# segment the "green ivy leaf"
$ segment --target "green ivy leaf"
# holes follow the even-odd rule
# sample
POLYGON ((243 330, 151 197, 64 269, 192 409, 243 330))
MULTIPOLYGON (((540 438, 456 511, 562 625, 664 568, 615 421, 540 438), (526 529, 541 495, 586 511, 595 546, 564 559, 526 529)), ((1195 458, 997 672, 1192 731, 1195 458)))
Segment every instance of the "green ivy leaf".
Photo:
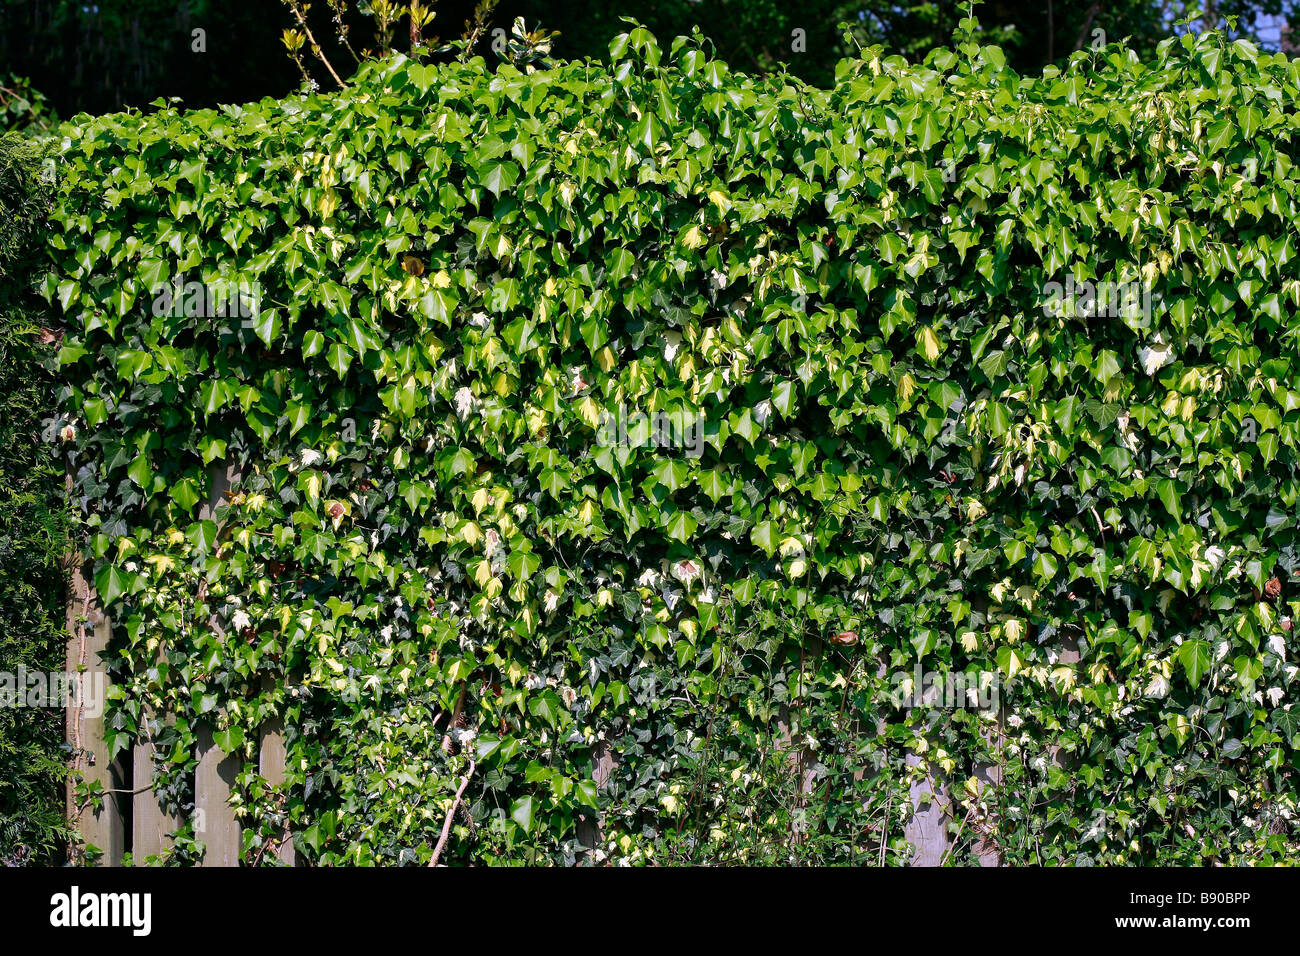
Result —
POLYGON ((531 833, 534 823, 534 798, 530 796, 525 796, 515 800, 511 806, 510 815, 512 820, 526 833, 531 833))
POLYGON ((1207 641, 1200 639, 1191 639, 1183 641, 1178 650, 1177 656, 1185 671, 1190 682, 1194 686, 1198 685, 1211 666, 1213 661, 1211 644, 1207 641))
POLYGON ((100 599, 105 606, 112 604, 119 597, 126 592, 129 586, 129 579, 111 565, 107 564, 100 568, 95 577, 96 591, 100 599))

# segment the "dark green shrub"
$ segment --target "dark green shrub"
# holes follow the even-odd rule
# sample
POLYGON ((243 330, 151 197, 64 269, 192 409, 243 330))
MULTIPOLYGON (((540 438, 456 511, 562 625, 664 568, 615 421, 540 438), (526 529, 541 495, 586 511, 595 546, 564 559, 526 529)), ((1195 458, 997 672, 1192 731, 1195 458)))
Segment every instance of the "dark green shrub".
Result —
POLYGON ((0 75, 0 132, 19 131, 31 134, 46 133, 57 121, 44 96, 25 79, 12 75, 6 76, 0 75))
MULTIPOLYGON (((19 668, 40 672, 63 671, 66 635, 64 568, 67 540, 62 470, 55 462, 51 444, 43 439, 44 421, 54 415, 54 390, 49 365, 53 350, 40 323, 48 308, 35 294, 33 266, 45 234, 51 187, 42 176, 42 146, 15 135, 0 136, 0 672, 16 674, 19 668)), ((0 707, 0 864, 54 860, 66 839, 63 785, 66 763, 62 749, 63 711, 58 708, 39 709, 0 707)))

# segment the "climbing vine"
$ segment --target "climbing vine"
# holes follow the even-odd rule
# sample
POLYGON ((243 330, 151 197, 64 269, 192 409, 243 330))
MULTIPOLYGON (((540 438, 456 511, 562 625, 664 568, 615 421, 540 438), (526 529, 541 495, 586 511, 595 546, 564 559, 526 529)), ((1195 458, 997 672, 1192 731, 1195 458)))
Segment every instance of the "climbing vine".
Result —
POLYGON ((45 291, 68 325, 61 358, 64 435, 75 463, 80 533, 115 630, 112 745, 150 740, 160 768, 154 788, 183 818, 177 862, 203 850, 187 814, 199 734, 243 760, 235 798, 250 862, 286 827, 315 863, 427 863, 450 821, 440 863, 907 862, 906 825, 923 782, 950 818, 949 863, 1295 862, 1296 467, 1300 430, 1295 112, 1300 65, 1215 33, 1166 40, 1149 63, 1114 45, 1022 78, 965 22, 954 46, 913 65, 872 48, 839 64, 832 89, 732 72, 693 37, 662 47, 640 27, 615 38, 608 62, 429 64, 399 55, 363 65, 346 90, 206 111, 79 117, 62 128, 60 196, 45 291), (922 671, 996 683, 993 702, 899 703, 922 671), (278 717, 287 733, 288 780, 273 786, 258 772, 258 730, 278 717))

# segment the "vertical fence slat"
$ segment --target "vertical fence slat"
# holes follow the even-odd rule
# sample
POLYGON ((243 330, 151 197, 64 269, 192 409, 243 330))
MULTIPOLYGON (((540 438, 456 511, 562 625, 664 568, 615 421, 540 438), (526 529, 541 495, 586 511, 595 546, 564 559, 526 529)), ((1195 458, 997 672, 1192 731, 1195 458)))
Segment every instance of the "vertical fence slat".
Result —
POLYGON ((206 867, 234 867, 239 865, 241 836, 239 824, 229 800, 239 768, 239 760, 216 747, 209 727, 201 727, 196 735, 198 739, 199 760, 195 772, 195 799, 196 835, 207 847, 201 866, 206 867))
MULTIPOLYGON (((974 851, 981 867, 998 867, 1003 865, 1001 853, 997 843, 990 835, 990 829, 997 824, 996 818, 986 821, 980 821, 981 828, 977 830, 979 834, 975 842, 974 851)), ((1003 784, 1003 769, 998 763, 977 763, 974 769, 978 797, 983 799, 987 788, 997 789, 1003 784)), ((1003 726, 1001 705, 999 701, 998 721, 995 729, 982 734, 985 741, 1000 749, 999 740, 1003 726)))
MULTIPOLYGON (((941 865, 948 849, 947 830, 948 817, 947 810, 949 803, 946 788, 942 783, 932 787, 932 776, 912 782, 909 795, 913 811, 912 816, 905 828, 906 838, 916 851, 909 865, 915 867, 936 867, 941 865)), ((920 755, 909 753, 905 759, 908 766, 917 767, 924 766, 925 762, 920 755)))
MULTIPOLYGON (((286 778, 286 753, 282 719, 276 718, 267 722, 262 731, 259 744, 259 773, 271 786, 281 786, 286 778)), ((278 860, 288 866, 296 865, 296 852, 287 823, 279 836, 279 841, 273 852, 278 860)))
MULTIPOLYGON (((617 766, 617 759, 609 742, 604 740, 598 741, 593 750, 593 779, 599 791, 605 790, 617 766)), ((603 811, 594 815, 583 814, 578 822, 577 833, 579 842, 594 853, 603 839, 605 815, 603 811)))
POLYGON ((788 705, 781 705, 776 722, 777 739, 776 748, 785 754, 788 765, 797 782, 797 805, 794 809, 795 816, 792 821, 792 843, 804 844, 809 825, 807 803, 812 792, 816 777, 815 764, 817 755, 805 744, 795 740, 796 719, 794 710, 788 705))
MULTIPOLYGON (((1068 635, 1062 635, 1057 645, 1058 663, 1062 665, 1078 665, 1081 660, 1081 652, 1078 640, 1068 635)), ((1063 751, 1059 744, 1053 744, 1048 747, 1048 757, 1052 764, 1060 769, 1068 772, 1072 761, 1070 755, 1063 751)))
MULTIPOLYGON (((239 865, 241 844, 240 826, 229 801, 239 769, 239 758, 224 753, 215 744, 211 728, 204 726, 198 730, 198 765, 195 771, 195 800, 196 836, 207 846, 202 865, 206 867, 231 867, 239 865)), ((209 471, 210 489, 208 500, 200 510, 200 520, 215 520, 215 509, 238 478, 235 468, 222 460, 213 461, 209 471)), ((220 625, 214 618, 209 624, 217 633, 219 640, 225 640, 220 625)))
MULTIPOLYGON (((110 762, 106 741, 104 716, 91 714, 87 708, 89 693, 74 694, 68 702, 65 714, 66 737, 73 748, 72 770, 66 792, 68 820, 80 831, 80 843, 71 848, 72 859, 79 860, 87 844, 103 851, 100 865, 119 866, 126 848, 125 819, 129 775, 124 757, 110 762), (74 788, 79 777, 89 783, 99 782, 106 792, 100 810, 78 806, 74 788)), ((80 559, 78 555, 70 561, 70 588, 67 609, 68 642, 65 666, 68 673, 77 674, 80 682, 90 682, 95 700, 102 706, 108 683, 101 655, 111 638, 111 626, 99 609, 98 602, 80 559)), ((73 483, 69 475, 68 486, 70 491, 73 483)))
MULTIPOLYGON (((948 824, 951 805, 945 783, 934 779, 934 767, 918 753, 910 752, 905 757, 906 766, 923 768, 926 777, 912 781, 909 787, 909 799, 913 813, 905 828, 905 837, 915 850, 909 863, 910 867, 937 867, 942 865, 949 848, 948 837, 948 824)), ((931 685, 927 692, 924 686, 913 686, 913 696, 924 706, 932 706, 938 701, 941 691, 939 685, 931 685)))
POLYGON ((180 826, 180 821, 175 815, 164 812, 152 789, 154 770, 153 746, 147 741, 137 741, 133 747, 134 789, 134 801, 132 815, 132 837, 131 848, 134 861, 139 865, 149 856, 160 855, 173 847, 171 836, 180 826))

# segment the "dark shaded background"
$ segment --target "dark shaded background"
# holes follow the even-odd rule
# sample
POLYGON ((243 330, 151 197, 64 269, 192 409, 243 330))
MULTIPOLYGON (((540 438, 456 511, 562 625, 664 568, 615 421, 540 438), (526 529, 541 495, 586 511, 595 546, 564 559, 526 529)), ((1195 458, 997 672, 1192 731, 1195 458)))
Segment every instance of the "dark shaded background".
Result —
MULTIPOLYGON (((0 0, 0 85, 7 76, 28 77, 61 116, 143 106, 160 96, 177 96, 196 107, 282 96, 300 85, 301 76, 281 43, 281 31, 295 22, 283 0, 0 0), (205 29, 207 53, 191 52, 191 30, 205 29)), ((836 26, 851 21, 856 43, 883 43, 889 51, 919 57, 934 46, 947 45, 968 4, 947 0, 917 3, 849 0, 501 0, 491 17, 491 26, 509 29, 516 16, 560 33, 553 52, 562 57, 605 56, 610 39, 625 28, 619 17, 633 17, 648 26, 664 43, 698 25, 732 66, 749 72, 768 71, 785 64, 791 71, 817 84, 830 83, 836 61, 854 50, 836 26), (806 53, 792 51, 792 30, 805 30, 806 53)), ((975 7, 988 42, 1000 43, 1020 72, 1037 71, 1092 40, 1092 30, 1104 30, 1108 41, 1128 37, 1139 53, 1147 56, 1189 8, 1208 7, 1200 25, 1224 26, 1228 16, 1240 17, 1237 32, 1255 36, 1272 49, 1286 43, 1284 25, 1298 4, 1292 0, 1212 0, 1208 3, 1138 0, 1088 3, 1063 0, 990 0, 975 7)), ((473 0, 439 0, 429 37, 459 38, 474 10, 473 0)), ((311 15, 314 32, 343 76, 351 72, 351 59, 335 45, 326 0, 313 0, 311 15)), ((364 46, 373 32, 358 0, 348 0, 354 44, 364 46)), ((324 89, 333 84, 319 65, 312 70, 324 89)), ((488 32, 477 51, 492 57, 488 32)))

